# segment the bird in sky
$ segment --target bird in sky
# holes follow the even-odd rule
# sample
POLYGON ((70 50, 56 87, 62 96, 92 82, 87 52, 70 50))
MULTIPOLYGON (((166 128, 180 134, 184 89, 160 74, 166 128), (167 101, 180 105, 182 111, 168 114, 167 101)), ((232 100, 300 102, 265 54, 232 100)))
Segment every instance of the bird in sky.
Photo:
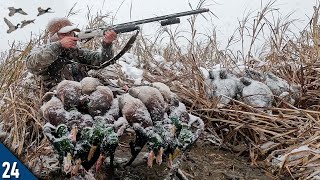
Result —
POLYGON ((52 13, 54 12, 48 10, 52 10, 50 7, 46 9, 42 9, 41 7, 38 7, 38 12, 37 16, 43 15, 43 14, 48 13, 52 13))
POLYGON ((34 23, 35 19, 31 20, 25 20, 21 21, 21 27, 19 28, 22 28, 27 25, 31 23, 34 23))
POLYGON ((8 28, 7 33, 10 33, 14 31, 19 28, 20 23, 16 24, 18 25, 13 25, 9 20, 4 17, 4 20, 7 25, 8 25, 9 29, 8 28))
POLYGON ((9 15, 10 17, 17 13, 19 13, 23 15, 28 15, 25 11, 21 10, 23 9, 21 8, 8 7, 9 11, 9 15))

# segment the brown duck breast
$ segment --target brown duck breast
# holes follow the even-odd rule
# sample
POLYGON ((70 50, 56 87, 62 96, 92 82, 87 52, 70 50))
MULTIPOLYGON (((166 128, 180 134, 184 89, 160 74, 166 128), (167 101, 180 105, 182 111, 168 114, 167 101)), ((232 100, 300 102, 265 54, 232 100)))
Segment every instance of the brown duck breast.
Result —
POLYGON ((162 121, 164 118, 164 114, 166 110, 166 104, 163 97, 158 89, 150 86, 137 86, 139 87, 134 87, 129 89, 129 94, 132 96, 141 100, 147 108, 151 116, 153 122, 158 121, 162 121))

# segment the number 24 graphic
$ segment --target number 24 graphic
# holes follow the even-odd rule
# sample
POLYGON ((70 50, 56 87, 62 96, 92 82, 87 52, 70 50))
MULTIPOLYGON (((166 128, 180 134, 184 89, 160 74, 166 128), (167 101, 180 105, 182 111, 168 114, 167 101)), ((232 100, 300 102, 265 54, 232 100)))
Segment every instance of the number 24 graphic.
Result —
POLYGON ((13 176, 17 178, 19 178, 20 172, 19 174, 19 169, 16 168, 17 162, 13 162, 11 169, 10 176, 8 173, 10 169, 11 164, 8 162, 3 162, 2 165, 2 167, 6 167, 3 174, 2 173, 2 178, 5 179, 11 178, 11 176, 13 176))

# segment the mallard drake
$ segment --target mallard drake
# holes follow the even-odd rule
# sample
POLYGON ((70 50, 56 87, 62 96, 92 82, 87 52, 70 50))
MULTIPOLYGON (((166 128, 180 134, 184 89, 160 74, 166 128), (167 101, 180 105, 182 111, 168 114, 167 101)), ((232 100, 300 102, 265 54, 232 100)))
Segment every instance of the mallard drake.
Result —
POLYGON ((27 25, 31 23, 34 23, 35 19, 31 20, 25 20, 21 21, 21 27, 19 28, 22 28, 27 25))
POLYGON ((118 98, 119 100, 119 108, 121 112, 121 113, 128 123, 134 130, 136 135, 135 142, 131 141, 129 144, 131 149, 131 154, 132 156, 125 166, 130 166, 140 152, 141 150, 147 142, 148 140, 145 129, 152 126, 153 125, 150 114, 144 104, 140 99, 132 97, 130 94, 127 93, 122 95, 118 98))
POLYGON ((23 15, 29 15, 27 13, 22 10, 22 8, 17 8, 17 9, 13 7, 8 7, 9 11, 9 14, 8 14, 10 17, 14 15, 15 13, 19 13, 23 15))
POLYGON ((102 86, 102 82, 101 84, 100 81, 96 78, 90 77, 86 77, 84 78, 80 81, 82 92, 83 94, 87 94, 88 95, 95 91, 98 86, 102 86))
POLYGON ((48 10, 52 10, 49 6, 47 9, 43 9, 40 7, 38 7, 38 12, 37 16, 38 16, 42 15, 46 13, 55 13, 51 11, 48 10))
POLYGON ((63 103, 66 110, 68 110, 73 107, 77 107, 80 105, 81 101, 80 102, 81 94, 81 85, 79 82, 67 80, 64 80, 58 84, 57 87, 57 96, 63 103))
POLYGON ((69 138, 70 132, 68 129, 68 127, 64 124, 63 123, 57 126, 53 126, 52 124, 48 123, 44 125, 44 133, 53 145, 55 150, 57 151, 59 155, 58 159, 59 159, 60 164, 63 164, 63 169, 65 173, 67 173, 71 172, 72 168, 72 155, 74 151, 75 147, 74 145, 69 138))
MULTIPOLYGON (((77 143, 76 150, 74 154, 75 159, 80 161, 83 167, 87 170, 91 168, 93 164, 97 162, 97 168, 99 171, 99 167, 102 163, 103 157, 110 156, 111 163, 113 163, 114 154, 116 149, 118 145, 118 135, 115 133, 113 128, 107 125, 103 122, 96 122, 93 127, 87 127, 82 129, 80 133, 80 139, 77 143)), ((113 166, 113 164, 110 165, 113 166)))
POLYGON ((18 25, 13 25, 9 20, 4 17, 4 20, 7 25, 8 25, 9 29, 8 28, 7 33, 10 33, 14 31, 19 28, 20 23, 16 24, 18 25))
MULTIPOLYGON (((176 129, 175 125, 171 124, 165 124, 159 123, 154 126, 155 132, 160 135, 162 141, 160 147, 161 148, 156 149, 157 154, 153 154, 156 156, 156 160, 157 164, 161 165, 162 161, 162 159, 163 153, 167 158, 168 167, 172 168, 173 155, 178 145, 177 143, 176 134, 176 129)), ((148 165, 151 165, 152 163, 153 162, 148 162, 148 165)), ((152 152, 149 157, 150 159, 152 154, 152 152)))
POLYGON ((109 156, 110 158, 110 167, 113 171, 113 165, 114 157, 116 149, 118 146, 119 142, 119 138, 117 133, 115 133, 113 128, 112 127, 108 127, 106 130, 106 134, 100 146, 100 155, 96 163, 96 171, 98 172, 100 169, 106 157, 109 156))
POLYGON ((157 88, 159 90, 163 97, 166 103, 170 106, 178 106, 179 102, 178 96, 175 93, 171 92, 170 88, 165 84, 160 82, 154 82, 150 85, 153 87, 157 88))
POLYGON ((189 122, 190 118, 187 110, 185 104, 184 104, 180 102, 179 101, 179 105, 177 106, 170 106, 168 112, 168 117, 171 119, 175 119, 173 118, 179 119, 179 121, 187 123, 189 122))
POLYGON ((166 110, 166 107, 165 102, 163 97, 158 89, 150 86, 137 86, 139 87, 134 87, 130 88, 128 92, 129 92, 130 95, 141 100, 147 108, 151 116, 152 122, 161 121, 164 119, 164 114, 166 110))
POLYGON ((97 86, 95 91, 91 93, 89 97, 88 98, 88 105, 89 113, 93 116, 100 116, 105 114, 110 108, 113 102, 113 92, 106 86, 97 86))
POLYGON ((53 96, 49 101, 44 103, 41 107, 40 109, 45 120, 46 120, 52 124, 52 125, 56 126, 62 123, 65 123, 67 120, 69 116, 69 113, 65 110, 62 102, 57 97, 53 96))
POLYGON ((148 167, 152 167, 154 159, 156 159, 156 162, 160 165, 162 162, 162 157, 164 150, 164 143, 162 138, 154 129, 154 127, 149 127, 151 128, 147 128, 146 134, 147 140, 147 147, 149 151, 147 162, 148 167))
POLYGON ((135 123, 139 124, 144 128, 148 127, 153 125, 150 114, 146 107, 141 100, 133 97, 129 94, 124 94, 118 98, 119 100, 119 108, 123 116, 128 122, 131 126, 135 123))

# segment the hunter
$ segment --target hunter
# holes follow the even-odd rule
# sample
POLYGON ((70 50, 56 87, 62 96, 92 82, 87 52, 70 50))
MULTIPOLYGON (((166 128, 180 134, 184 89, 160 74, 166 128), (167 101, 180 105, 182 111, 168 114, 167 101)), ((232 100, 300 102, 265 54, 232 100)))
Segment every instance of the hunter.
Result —
POLYGON ((81 48, 77 46, 78 39, 75 35, 75 32, 81 32, 71 21, 66 18, 55 18, 48 22, 47 28, 46 28, 49 34, 49 43, 41 47, 32 50, 32 52, 26 57, 26 65, 29 71, 34 74, 40 75, 45 89, 46 91, 53 90, 56 85, 63 80, 67 80, 80 81, 87 76, 87 72, 86 68, 83 64, 98 66, 113 57, 112 43, 117 38, 117 34, 112 30, 104 32, 101 51, 93 51, 81 48))

